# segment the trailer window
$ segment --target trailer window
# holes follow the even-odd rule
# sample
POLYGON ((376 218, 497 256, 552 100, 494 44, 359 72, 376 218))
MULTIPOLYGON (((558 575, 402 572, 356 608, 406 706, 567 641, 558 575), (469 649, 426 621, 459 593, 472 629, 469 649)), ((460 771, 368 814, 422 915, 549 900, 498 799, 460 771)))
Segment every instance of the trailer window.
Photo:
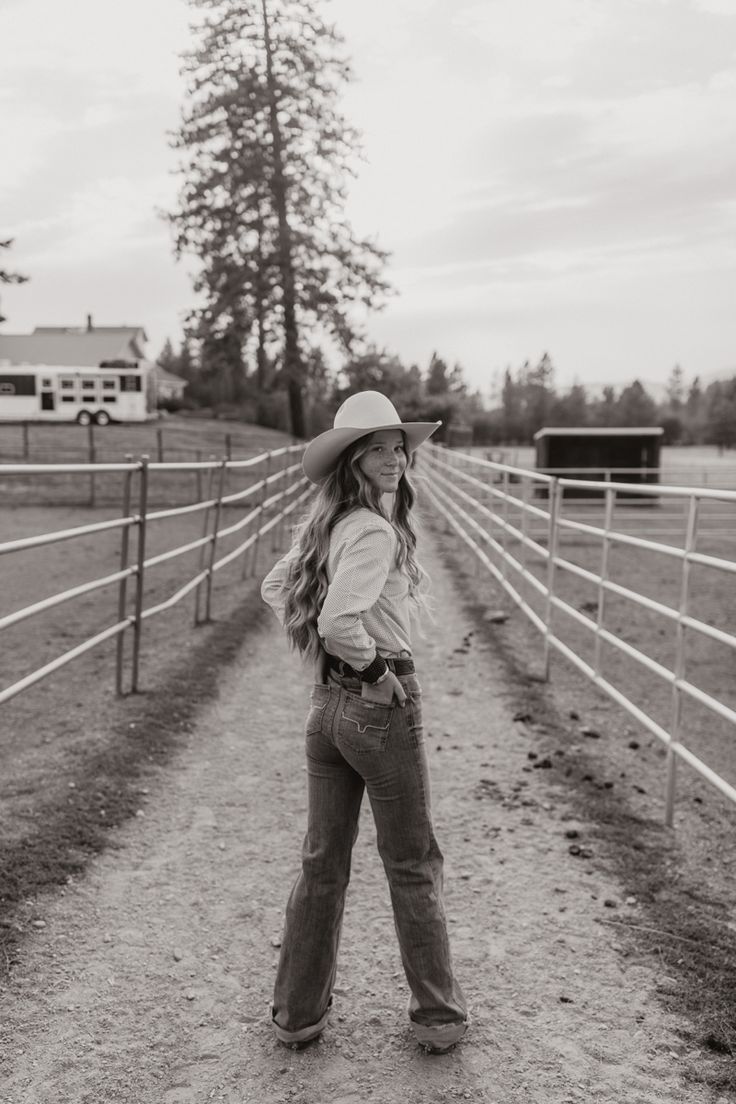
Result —
POLYGON ((75 402, 75 395, 61 394, 61 401, 67 403, 71 403, 75 402))
POLYGON ((42 378, 41 383, 42 387, 48 388, 52 387, 52 380, 47 378, 42 378))
POLYGON ((62 390, 70 390, 74 389, 75 385, 75 379, 63 378, 60 381, 60 386, 62 390))
POLYGON ((86 379, 82 380, 82 390, 90 390, 95 388, 95 380, 86 379))
POLYGON ((14 394, 16 393, 14 384, 8 383, 0 383, 0 394, 14 394))

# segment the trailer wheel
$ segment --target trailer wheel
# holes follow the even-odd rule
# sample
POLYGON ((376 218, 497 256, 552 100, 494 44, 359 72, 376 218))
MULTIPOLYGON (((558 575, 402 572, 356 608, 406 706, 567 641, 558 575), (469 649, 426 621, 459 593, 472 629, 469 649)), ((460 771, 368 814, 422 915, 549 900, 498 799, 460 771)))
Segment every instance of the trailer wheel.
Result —
POLYGON ((104 426, 109 425, 111 420, 109 415, 105 410, 101 410, 96 413, 95 417, 95 421, 98 426, 104 426))
POLYGON ((92 416, 90 412, 86 410, 81 410, 78 414, 76 418, 76 422, 81 426, 87 426, 91 424, 92 420, 92 416))

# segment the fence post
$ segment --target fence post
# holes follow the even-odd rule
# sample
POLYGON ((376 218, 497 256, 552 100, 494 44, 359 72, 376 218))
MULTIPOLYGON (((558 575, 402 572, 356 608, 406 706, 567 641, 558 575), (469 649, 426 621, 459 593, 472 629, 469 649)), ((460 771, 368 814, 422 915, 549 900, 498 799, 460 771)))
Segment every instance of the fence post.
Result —
POLYGON ((226 457, 228 461, 232 460, 232 438, 230 433, 225 434, 225 447, 226 457))
POLYGON ((558 481, 555 477, 549 485, 548 501, 549 505, 548 538, 547 592, 545 602, 545 628, 543 662, 543 680, 548 682, 550 675, 551 653, 550 638, 552 631, 553 604, 552 599, 554 592, 559 536, 558 516, 560 500, 560 489, 558 481))
MULTIPOLYGON (((251 578, 255 574, 261 534, 261 529, 263 524, 264 506, 265 501, 268 494, 268 479, 271 473, 272 455, 272 449, 266 453, 265 462, 265 470, 256 520, 256 531, 255 540, 252 546, 252 552, 250 560, 250 573, 251 578)), ((243 569, 245 578, 245 559, 243 569)))
MULTIPOLYGON (((196 493, 196 501, 201 502, 203 497, 202 492, 202 471, 198 468, 195 473, 196 493)), ((199 449, 196 452, 196 459, 197 463, 201 463, 202 453, 199 449)))
MULTIPOLYGON (((88 463, 93 466, 96 461, 96 455, 94 439, 94 422, 91 420, 88 426, 88 463)), ((90 474, 90 493, 89 506, 95 508, 95 494, 96 490, 94 469, 90 474)))
POLYGON ((23 422, 22 426, 23 436, 23 457, 24 461, 28 461, 30 455, 29 426, 27 422, 23 422))
POLYGON ((509 499, 509 474, 508 470, 504 470, 503 475, 503 494, 504 498, 503 503, 502 550, 502 579, 507 580, 507 556, 508 558, 507 545, 508 536, 507 532, 509 499))
POLYGON ((142 628, 142 620, 146 531, 148 495, 149 466, 149 456, 141 456, 139 483, 139 505, 136 588, 133 655, 131 690, 134 693, 138 691, 140 651, 142 628))
MULTIPOLYGON (((281 551, 284 545, 285 505, 283 497, 276 509, 280 510, 278 523, 274 528, 274 533, 277 534, 276 543, 276 549, 281 551)), ((286 483, 285 472, 291 461, 290 453, 284 453, 282 468, 282 477, 279 483, 279 489, 282 495, 286 488, 286 483)))
POLYGON ((613 511, 615 503, 615 491, 609 486, 605 492, 605 508, 604 531, 598 587, 598 596, 594 651, 594 671, 597 676, 601 673, 601 640, 600 633, 603 626, 606 593, 603 583, 609 579, 610 532, 613 524, 613 511))
MULTIPOLYGON (((203 580, 201 581, 195 589, 195 608, 194 623, 195 627, 201 623, 200 614, 200 598, 203 580)), ((206 500, 208 501, 212 498, 214 479, 214 465, 208 469, 208 474, 206 500)), ((202 533, 203 538, 208 535, 210 511, 210 507, 207 507, 204 512, 204 517, 202 533)), ((199 564, 199 572, 201 572, 204 566, 206 553, 206 544, 203 544, 200 549, 199 564)), ((210 455, 210 461, 214 461, 214 457, 210 455)), ((200 494, 200 502, 202 498, 200 494)))
MULTIPOLYGON (((116 696, 123 696, 123 670, 125 630, 117 636, 116 661, 116 696)), ((126 518, 130 516, 131 492, 133 470, 124 473, 122 517, 126 518)), ((118 623, 126 617, 127 593, 127 576, 120 580, 118 598, 118 623)), ((120 570, 125 570, 128 566, 129 543, 130 527, 126 526, 122 529, 120 563, 120 570)), ((132 463, 133 459, 132 454, 126 454, 125 463, 132 463)))
POLYGON ((213 531, 211 539, 208 571, 206 585, 205 619, 208 623, 211 619, 211 602, 213 571, 217 544, 217 540, 222 507, 222 499, 225 487, 226 468, 227 460, 221 460, 220 465, 220 473, 213 531))
POLYGON ((690 554, 695 551, 697 537, 699 502, 698 496, 694 494, 690 496, 684 558, 682 564, 681 587, 679 613, 676 630, 675 681, 672 688, 672 706, 670 739, 667 746, 666 771, 665 820, 666 827, 673 827, 677 757, 675 749, 679 744, 682 708, 682 693, 676 681, 685 677, 685 627, 682 620, 688 613, 689 602, 690 554))
POLYGON ((159 463, 163 463, 164 459, 163 432, 162 428, 158 427, 156 431, 157 443, 157 457, 159 463))

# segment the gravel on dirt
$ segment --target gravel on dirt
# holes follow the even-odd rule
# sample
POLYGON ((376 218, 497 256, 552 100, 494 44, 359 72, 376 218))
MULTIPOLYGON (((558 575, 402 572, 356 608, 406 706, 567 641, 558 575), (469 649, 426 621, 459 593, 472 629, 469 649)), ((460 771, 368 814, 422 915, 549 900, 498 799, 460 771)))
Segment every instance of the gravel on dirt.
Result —
POLYGON ((288 650, 275 622, 254 631, 232 665, 222 671, 219 696, 205 705, 174 761, 153 773, 141 793, 141 814, 116 831, 114 848, 92 861, 85 875, 33 903, 38 923, 0 995, 0 1099, 3 1104, 196 1104, 210 1100, 239 1104, 430 1104, 467 1100, 492 1104, 622 1104, 705 1104, 713 1095, 681 1076, 690 1054, 677 1017, 663 1008, 657 993, 667 978, 621 943, 610 923, 611 906, 635 919, 637 907, 588 847, 589 825, 573 815, 551 769, 535 771, 529 762, 530 737, 514 719, 502 666, 477 635, 430 535, 425 534, 421 557, 433 580, 436 619, 415 651, 423 689, 437 833, 446 857, 446 899, 456 970, 469 998, 473 1026, 461 1044, 447 1056, 428 1056, 414 1044, 405 1011, 408 994, 395 940, 390 903, 367 806, 356 846, 331 1023, 320 1040, 299 1053, 281 1047, 271 1034, 268 1011, 286 897, 297 870, 306 807, 302 731, 310 677, 288 650))

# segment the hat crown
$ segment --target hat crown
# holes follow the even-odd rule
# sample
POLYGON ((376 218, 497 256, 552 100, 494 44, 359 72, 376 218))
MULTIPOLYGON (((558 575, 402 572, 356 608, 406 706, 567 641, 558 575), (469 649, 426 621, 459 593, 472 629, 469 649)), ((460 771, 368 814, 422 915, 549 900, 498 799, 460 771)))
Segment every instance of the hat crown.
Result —
POLYGON ((376 391, 365 391, 350 396, 341 404, 334 418, 334 428, 360 428, 369 431, 374 428, 392 425, 401 425, 401 419, 393 404, 387 397, 376 391))

